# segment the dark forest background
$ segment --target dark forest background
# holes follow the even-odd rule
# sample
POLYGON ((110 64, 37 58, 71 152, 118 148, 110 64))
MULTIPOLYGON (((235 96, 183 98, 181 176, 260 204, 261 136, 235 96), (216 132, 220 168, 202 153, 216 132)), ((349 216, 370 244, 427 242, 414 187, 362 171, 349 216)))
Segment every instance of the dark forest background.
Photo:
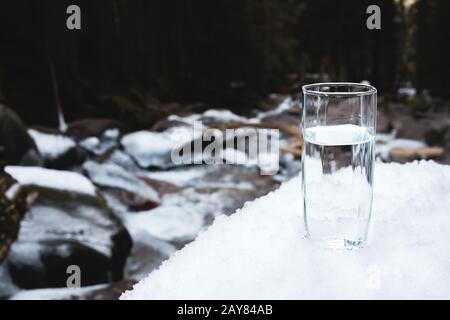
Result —
POLYGON ((410 83, 420 91, 426 89, 434 96, 450 97, 450 64, 449 35, 450 2, 442 0, 415 1, 393 0, 374 1, 358 0, 335 1, 323 0, 253 0, 178 0, 69 0, 16 0, 2 2, 0 13, 0 101, 16 110, 27 125, 57 126, 56 106, 61 105, 67 121, 90 117, 104 117, 127 121, 135 127, 145 127, 153 115, 170 110, 170 102, 184 105, 200 102, 216 108, 228 108, 242 114, 257 106, 270 92, 293 92, 302 83, 316 81, 370 81, 385 96, 393 95, 397 88, 410 83), (71 4, 80 5, 82 13, 82 30, 74 31, 66 29, 66 8, 71 4), (366 8, 373 3, 381 7, 382 30, 368 30, 366 8))

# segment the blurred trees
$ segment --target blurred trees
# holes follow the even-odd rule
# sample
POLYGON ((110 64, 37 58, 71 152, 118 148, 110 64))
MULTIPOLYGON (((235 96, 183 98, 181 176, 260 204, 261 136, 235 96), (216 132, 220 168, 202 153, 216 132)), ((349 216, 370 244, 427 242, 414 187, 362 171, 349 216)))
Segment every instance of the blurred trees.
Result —
POLYGON ((204 101, 213 107, 250 108, 268 93, 279 91, 295 82, 309 81, 307 74, 326 74, 330 80, 370 81, 385 92, 392 91, 401 81, 417 79, 420 87, 435 87, 442 91, 448 90, 448 85, 434 75, 442 63, 448 67, 448 52, 440 48, 448 37, 445 18, 449 2, 441 0, 421 1, 415 7, 417 14, 413 20, 404 21, 404 0, 341 0, 337 1, 321 0, 195 0, 95 0, 15 0, 1 6, 0 13, 0 90, 2 99, 18 111, 27 123, 56 124, 55 91, 52 85, 51 68, 53 63, 62 106, 68 120, 84 117, 110 117, 111 96, 115 103, 125 103, 133 113, 156 99, 181 102, 204 101), (82 31, 70 31, 65 28, 66 8, 71 4, 80 5, 82 13, 82 31), (366 26, 366 9, 372 3, 381 7, 382 30, 368 30, 366 26), (407 31, 414 25, 417 20, 417 56, 407 31), (412 66, 417 58, 417 74, 412 66))

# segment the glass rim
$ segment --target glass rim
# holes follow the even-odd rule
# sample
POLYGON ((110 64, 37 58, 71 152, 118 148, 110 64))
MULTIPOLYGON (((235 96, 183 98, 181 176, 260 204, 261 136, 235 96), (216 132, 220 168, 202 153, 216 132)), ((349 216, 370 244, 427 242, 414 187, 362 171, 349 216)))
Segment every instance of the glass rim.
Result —
POLYGON ((325 82, 321 83, 315 83, 304 85, 302 86, 302 90, 304 94, 316 95, 327 96, 359 96, 372 95, 377 93, 377 89, 373 86, 369 84, 360 83, 352 82, 325 82), (318 91, 314 89, 318 87, 352 87, 361 90, 351 92, 341 91, 335 91, 331 92, 323 91, 318 91))

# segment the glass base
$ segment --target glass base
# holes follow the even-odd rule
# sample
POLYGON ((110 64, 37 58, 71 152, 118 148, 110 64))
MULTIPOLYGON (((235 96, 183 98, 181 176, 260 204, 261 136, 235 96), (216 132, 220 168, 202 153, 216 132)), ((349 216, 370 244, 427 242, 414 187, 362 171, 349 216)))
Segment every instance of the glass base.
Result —
POLYGON ((352 240, 335 238, 333 239, 314 239, 308 236, 305 236, 306 240, 307 238, 312 243, 317 246, 324 249, 335 250, 357 250, 362 248, 366 245, 366 241, 364 240, 352 240))

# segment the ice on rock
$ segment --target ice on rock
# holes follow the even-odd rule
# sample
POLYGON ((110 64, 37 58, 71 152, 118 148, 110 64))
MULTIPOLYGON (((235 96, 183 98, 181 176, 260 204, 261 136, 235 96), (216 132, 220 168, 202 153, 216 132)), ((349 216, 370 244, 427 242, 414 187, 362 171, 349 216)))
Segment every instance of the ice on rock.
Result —
POLYGON ((320 298, 341 299, 419 299, 450 299, 450 232, 450 167, 425 161, 408 163, 404 165, 377 163, 375 169, 373 220, 368 244, 365 248, 355 251, 331 251, 318 248, 303 238, 301 179, 297 177, 285 183, 276 191, 246 205, 231 216, 219 216, 208 230, 200 233, 196 240, 176 253, 158 269, 136 285, 134 289, 123 294, 122 299, 304 299, 320 298))
POLYGON ((35 142, 38 150, 40 154, 44 157, 48 159, 56 159, 61 155, 67 152, 72 148, 76 146, 76 143, 70 138, 57 134, 50 134, 37 131, 33 129, 29 129, 28 132, 35 142))
POLYGON ((9 174, 21 184, 24 185, 32 185, 49 188, 73 192, 95 196, 96 192, 95 186, 87 178, 80 174, 74 172, 41 168, 42 167, 32 167, 10 166, 5 167, 5 171, 9 174))
POLYGON ((100 186, 116 188, 130 192, 155 202, 159 202, 159 197, 157 192, 144 182, 118 165, 112 163, 100 164, 93 161, 87 161, 82 166, 94 183, 100 186))

